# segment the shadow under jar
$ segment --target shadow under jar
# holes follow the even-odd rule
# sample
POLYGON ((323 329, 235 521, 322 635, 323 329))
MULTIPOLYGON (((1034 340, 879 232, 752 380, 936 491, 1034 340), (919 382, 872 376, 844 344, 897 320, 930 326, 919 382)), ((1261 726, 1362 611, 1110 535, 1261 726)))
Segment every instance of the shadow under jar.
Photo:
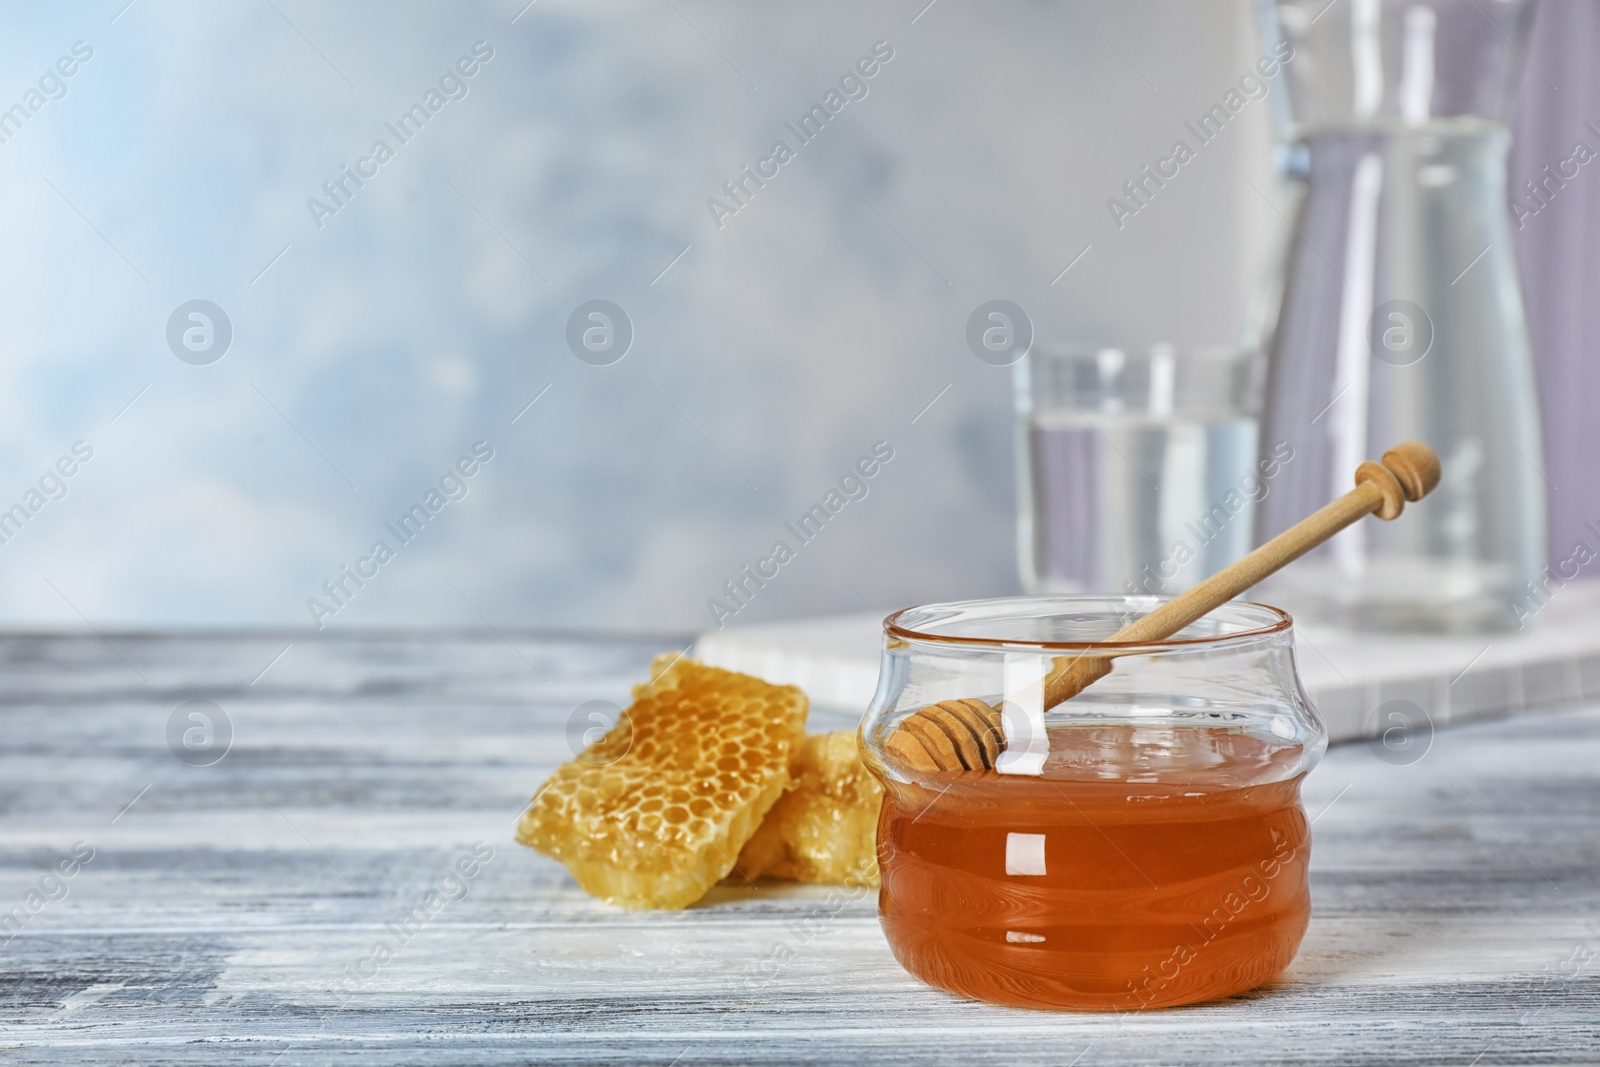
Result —
POLYGON ((859 732, 864 758, 886 790, 878 831, 881 923, 892 950, 905 969, 932 985, 972 998, 1025 1007, 1128 1012, 1226 997, 1269 981, 1291 963, 1309 922, 1309 830, 1298 789, 1326 747, 1326 731, 1297 678, 1291 619, 1276 607, 1229 603, 1164 642, 1108 644, 1109 635, 1162 603, 1164 598, 1055 596, 972 601, 907 609, 887 618, 879 686, 859 732), (892 754, 887 740, 911 714, 936 702, 974 698, 997 708, 1005 747, 990 770, 915 770, 892 754), (1058 656, 1110 656, 1114 671, 1053 711, 1043 711, 1042 680, 1058 656))

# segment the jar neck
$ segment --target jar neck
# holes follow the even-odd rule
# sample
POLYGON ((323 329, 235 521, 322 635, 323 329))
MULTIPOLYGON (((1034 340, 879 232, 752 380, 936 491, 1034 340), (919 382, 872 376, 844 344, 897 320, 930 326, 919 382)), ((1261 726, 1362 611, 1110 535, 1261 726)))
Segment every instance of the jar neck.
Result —
POLYGON ((1534 8, 1533 0, 1356 0, 1332 5, 1325 0, 1270 0, 1264 7, 1267 41, 1287 56, 1282 65, 1289 83, 1288 110, 1291 121, 1313 125, 1386 119, 1424 123, 1441 117, 1503 122, 1509 115, 1523 68, 1534 8))

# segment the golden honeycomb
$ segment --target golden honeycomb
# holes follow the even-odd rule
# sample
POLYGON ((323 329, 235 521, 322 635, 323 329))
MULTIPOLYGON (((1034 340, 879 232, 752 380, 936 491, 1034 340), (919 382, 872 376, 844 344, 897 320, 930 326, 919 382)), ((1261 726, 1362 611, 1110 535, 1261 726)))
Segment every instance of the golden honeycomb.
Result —
POLYGON ((739 856, 737 871, 749 880, 761 876, 827 884, 878 885, 875 845, 876 830, 883 794, 882 787, 861 762, 854 731, 840 731, 807 737, 801 748, 792 786, 779 799, 739 856))
POLYGON ((560 767, 538 792, 518 825, 517 840, 565 864, 583 890, 614 904, 634 909, 688 907, 733 869, 735 858, 789 782, 790 765, 802 740, 808 703, 799 688, 773 686, 754 677, 709 667, 681 657, 660 657, 652 665, 652 680, 634 688, 634 702, 610 731, 575 760, 560 767))

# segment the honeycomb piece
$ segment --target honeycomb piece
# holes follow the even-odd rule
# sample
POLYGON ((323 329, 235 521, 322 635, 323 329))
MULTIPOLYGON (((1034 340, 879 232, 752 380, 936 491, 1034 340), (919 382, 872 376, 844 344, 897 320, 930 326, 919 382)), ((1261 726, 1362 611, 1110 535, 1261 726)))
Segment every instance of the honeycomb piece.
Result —
POLYGON ((877 886, 878 882, 875 841, 883 788, 861 762, 854 731, 840 731, 807 737, 801 748, 794 783, 775 805, 740 854, 736 870, 746 878, 771 877, 818 883, 877 886))
POLYGON ((605 736, 555 772, 535 796, 518 827, 517 840, 565 864, 582 889, 613 904, 633 909, 688 907, 733 868, 736 857, 788 783, 791 763, 802 739, 808 700, 798 688, 773 686, 753 677, 713 668, 682 658, 660 657, 652 666, 652 680, 634 688, 635 701, 605 736))

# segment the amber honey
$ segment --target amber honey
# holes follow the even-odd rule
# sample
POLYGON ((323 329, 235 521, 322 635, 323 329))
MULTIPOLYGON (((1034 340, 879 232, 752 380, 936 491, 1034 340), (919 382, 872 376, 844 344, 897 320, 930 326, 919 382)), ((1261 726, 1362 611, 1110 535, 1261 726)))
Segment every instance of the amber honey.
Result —
POLYGON ((938 775, 915 783, 889 782, 879 824, 882 924, 897 959, 916 977, 960 995, 1019 1006, 1126 1012, 1198 1002, 1242 992, 1267 982, 1289 965, 1308 925, 1309 831, 1299 798, 1301 749, 1225 729, 1183 726, 1068 726, 1050 728, 1050 755, 1040 776, 984 774, 938 775))

